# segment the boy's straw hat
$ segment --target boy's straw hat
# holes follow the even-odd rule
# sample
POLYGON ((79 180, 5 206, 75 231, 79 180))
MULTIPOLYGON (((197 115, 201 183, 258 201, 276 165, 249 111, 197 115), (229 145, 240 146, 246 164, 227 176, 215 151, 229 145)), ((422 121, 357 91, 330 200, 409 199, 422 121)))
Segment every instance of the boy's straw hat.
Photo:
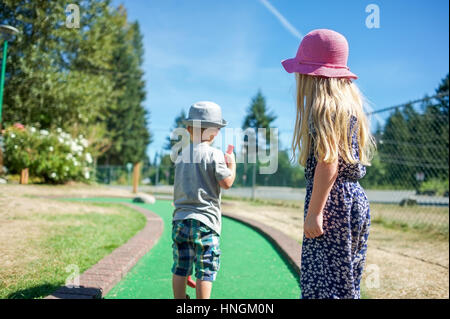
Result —
POLYGON ((205 128, 210 127, 215 127, 220 128, 226 126, 227 122, 222 118, 222 114, 221 107, 217 104, 213 102, 205 101, 195 102, 190 108, 188 118, 182 121, 186 125, 193 126, 198 125, 205 128))
POLYGON ((318 29, 310 32, 303 38, 298 49, 296 57, 282 61, 282 65, 288 73, 296 72, 302 74, 335 78, 344 78, 357 79, 357 76, 349 70, 347 64, 349 48, 346 38, 341 34, 332 30, 326 29, 318 29))

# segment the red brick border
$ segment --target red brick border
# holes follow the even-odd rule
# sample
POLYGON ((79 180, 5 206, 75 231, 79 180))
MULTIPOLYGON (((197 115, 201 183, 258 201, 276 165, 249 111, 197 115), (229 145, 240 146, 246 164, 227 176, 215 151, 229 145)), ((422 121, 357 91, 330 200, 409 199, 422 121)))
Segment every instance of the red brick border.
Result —
POLYGON ((300 273, 301 251, 301 245, 295 240, 288 236, 282 232, 272 227, 257 221, 226 212, 222 212, 223 216, 236 220, 242 223, 247 225, 261 233, 273 243, 284 256, 298 276, 300 273))
POLYGON ((141 258, 154 246, 161 236, 164 228, 163 220, 156 214, 142 207, 128 203, 119 203, 130 207, 138 211, 146 216, 147 220, 146 226, 126 243, 102 259, 96 264, 79 276, 79 288, 71 288, 66 286, 62 286, 53 293, 44 299, 89 299, 100 298, 107 294, 137 262, 141 258))

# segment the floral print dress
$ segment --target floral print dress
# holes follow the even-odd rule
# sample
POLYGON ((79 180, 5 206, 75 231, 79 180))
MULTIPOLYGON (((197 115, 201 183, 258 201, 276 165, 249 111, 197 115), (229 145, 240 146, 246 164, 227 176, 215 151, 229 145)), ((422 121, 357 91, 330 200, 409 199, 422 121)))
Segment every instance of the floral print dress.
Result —
MULTIPOLYGON (((365 167, 359 163, 353 164, 346 163, 339 156, 338 165, 338 176, 331 190, 323 211, 323 228, 324 234, 320 237, 309 239, 303 236, 300 283, 303 299, 313 299, 360 298, 360 285, 366 254, 370 223, 369 203, 365 193, 358 180, 364 176, 366 172, 365 167)), ((314 175, 317 160, 311 150, 306 166, 305 175, 307 183, 304 215, 306 216, 312 192, 314 175)), ((356 129, 352 137, 352 147, 355 158, 359 159, 356 129)), ((350 126, 351 127, 357 123, 356 117, 352 116, 350 126)), ((310 132, 314 138, 315 132, 311 125, 310 132)))

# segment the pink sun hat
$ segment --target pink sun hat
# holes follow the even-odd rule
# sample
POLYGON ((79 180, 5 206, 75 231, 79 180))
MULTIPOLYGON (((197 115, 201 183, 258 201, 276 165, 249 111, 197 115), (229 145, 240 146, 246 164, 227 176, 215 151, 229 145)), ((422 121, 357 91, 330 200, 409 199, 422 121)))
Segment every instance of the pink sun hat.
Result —
POLYGON ((282 65, 289 74, 295 72, 303 74, 333 78, 344 78, 357 79, 358 77, 350 71, 347 65, 349 47, 346 38, 341 34, 335 31, 327 29, 318 29, 310 32, 303 38, 298 49, 296 57, 281 61, 282 65))

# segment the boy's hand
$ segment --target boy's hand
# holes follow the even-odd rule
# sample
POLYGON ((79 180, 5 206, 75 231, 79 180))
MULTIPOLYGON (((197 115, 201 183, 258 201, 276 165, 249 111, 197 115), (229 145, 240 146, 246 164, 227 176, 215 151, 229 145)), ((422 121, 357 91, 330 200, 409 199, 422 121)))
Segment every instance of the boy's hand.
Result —
POLYGON ((323 233, 323 213, 321 212, 317 214, 317 213, 308 212, 305 221, 304 225, 304 229, 305 237, 308 238, 315 238, 321 236, 323 233))
POLYGON ((229 153, 224 153, 225 158, 225 162, 226 162, 228 168, 230 168, 230 166, 235 165, 235 157, 234 153, 228 154, 229 153))
POLYGON ((236 175, 236 169, 235 156, 233 153, 229 154, 228 153, 224 153, 225 161, 228 168, 229 170, 230 168, 232 175, 220 181, 219 182, 220 187, 224 189, 229 189, 232 185, 234 182, 236 175))

